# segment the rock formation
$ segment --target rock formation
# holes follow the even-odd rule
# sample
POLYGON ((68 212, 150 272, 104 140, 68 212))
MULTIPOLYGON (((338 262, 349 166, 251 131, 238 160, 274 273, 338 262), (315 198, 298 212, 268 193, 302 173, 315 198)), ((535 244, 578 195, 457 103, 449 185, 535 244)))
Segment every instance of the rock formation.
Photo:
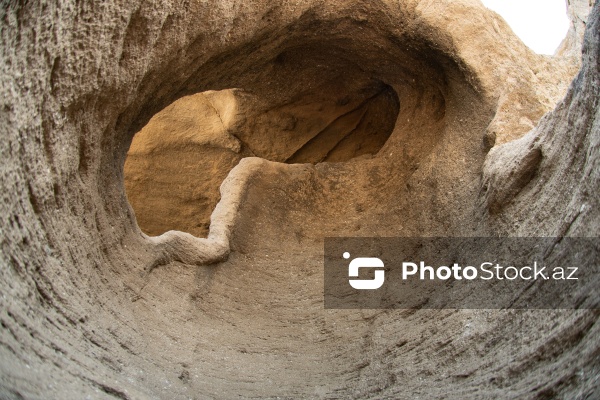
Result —
MULTIPOLYGON (((255 156, 274 161, 293 163, 337 162, 376 154, 386 142, 394 127, 399 111, 398 98, 392 88, 383 84, 349 76, 346 70, 343 82, 338 70, 334 76, 321 75, 316 89, 307 91, 304 87, 290 99, 274 104, 265 102, 250 93, 239 90, 210 91, 184 97, 158 113, 134 138, 125 163, 125 182, 128 198, 136 213, 137 222, 146 234, 159 235, 171 229, 189 232, 197 236, 207 236, 211 213, 219 199, 219 186, 231 169, 244 157, 255 156)), ((295 66, 299 61, 293 54, 279 55, 279 65, 285 61, 295 66)))
MULTIPOLYGON (((515 37, 503 20, 474 0, 329 1, 297 0, 282 3, 227 1, 83 2, 53 0, 10 3, 1 9, 0 144, 2 199, 0 203, 0 398, 166 398, 499 398, 599 398, 598 282, 584 290, 578 310, 323 310, 323 238, 327 236, 599 236, 600 6, 592 6, 581 51, 571 39, 555 57, 536 56, 515 37)), ((578 36, 583 26, 575 21, 573 30, 578 36)), ((584 15, 572 7, 571 15, 584 15)))
POLYGON ((571 21, 571 26, 567 35, 563 42, 557 51, 557 55, 563 57, 571 57, 577 64, 580 60, 581 48, 589 14, 595 1, 596 0, 567 0, 567 5, 568 15, 571 21))

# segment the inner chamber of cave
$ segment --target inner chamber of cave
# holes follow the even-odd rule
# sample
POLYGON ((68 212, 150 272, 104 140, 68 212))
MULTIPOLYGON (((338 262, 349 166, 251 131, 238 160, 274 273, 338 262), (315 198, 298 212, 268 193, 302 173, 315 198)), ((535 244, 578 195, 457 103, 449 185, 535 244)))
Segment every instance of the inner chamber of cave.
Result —
POLYGON ((127 197, 135 212, 138 224, 147 235, 159 235, 169 230, 185 231, 199 237, 205 237, 208 233, 211 213, 220 198, 219 187, 231 169, 244 157, 258 157, 282 163, 307 163, 356 161, 375 157, 394 130, 400 107, 398 95, 392 87, 373 76, 359 71, 355 62, 341 56, 343 50, 332 46, 327 56, 321 55, 324 50, 304 47, 284 51, 276 55, 272 63, 273 73, 283 76, 283 82, 297 80, 305 85, 292 85, 292 90, 284 97, 276 97, 269 93, 259 95, 239 88, 203 92, 183 97, 159 112, 135 135, 125 161, 124 174, 127 197))

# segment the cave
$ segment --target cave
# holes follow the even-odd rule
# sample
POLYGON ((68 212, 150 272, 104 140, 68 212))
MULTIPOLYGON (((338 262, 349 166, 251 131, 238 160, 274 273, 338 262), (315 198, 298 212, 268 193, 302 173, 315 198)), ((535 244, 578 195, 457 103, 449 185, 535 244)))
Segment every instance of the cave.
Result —
MULTIPOLYGON (((289 163, 343 162, 356 159, 374 157, 386 143, 394 128, 399 113, 399 100, 397 94, 389 85, 367 78, 345 81, 343 77, 335 76, 326 82, 321 75, 317 88, 299 93, 294 99, 283 104, 268 103, 260 107, 255 96, 241 89, 202 92, 179 99, 153 117, 141 131, 136 133, 127 155, 124 170, 125 188, 140 228, 148 235, 159 235, 170 230, 184 231, 199 237, 207 237, 210 222, 210 215, 220 198, 219 187, 229 172, 243 157, 260 157, 268 160, 289 163)), ((305 66, 293 72, 298 74, 310 69, 305 66)), ((281 53, 277 58, 277 64, 283 63, 281 53)))
MULTIPOLYGON (((87 3, 52 0, 45 2, 11 2, 2 11, 0 148, 2 197, 0 204, 0 398, 13 399, 394 398, 599 398, 599 276, 589 269, 590 279, 574 291, 557 295, 557 308, 511 308, 513 293, 493 307, 331 308, 324 305, 324 241, 328 238, 506 238, 555 237, 547 251, 569 260, 594 259, 600 225, 599 192, 600 5, 582 1, 568 2, 573 21, 570 34, 554 57, 537 55, 517 39, 503 20, 474 0, 325 2, 304 0, 275 4, 266 2, 168 1, 87 3), (570 239, 586 238, 591 245, 578 250, 564 244, 570 239)), ((527 296, 543 295, 544 287, 531 286, 527 296)))

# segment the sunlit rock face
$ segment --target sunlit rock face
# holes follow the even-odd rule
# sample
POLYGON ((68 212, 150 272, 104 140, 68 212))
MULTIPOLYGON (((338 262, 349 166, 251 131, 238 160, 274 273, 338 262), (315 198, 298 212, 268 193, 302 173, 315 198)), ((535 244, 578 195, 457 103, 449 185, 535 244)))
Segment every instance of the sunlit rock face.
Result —
POLYGON ((557 56, 564 56, 573 58, 579 63, 581 53, 583 40, 589 15, 596 0, 567 0, 567 10, 571 25, 567 36, 557 51, 557 56))
MULTIPOLYGON (((128 199, 135 211, 138 224, 145 233, 156 236, 174 228, 204 237, 208 234, 211 213, 220 198, 219 187, 231 169, 244 157, 259 157, 277 162, 296 163, 340 162, 361 158, 373 158, 385 144, 395 126, 399 110, 398 96, 390 86, 359 76, 349 78, 350 71, 345 70, 345 77, 320 75, 316 89, 295 94, 291 102, 272 104, 242 90, 211 91, 184 97, 157 114, 133 139, 125 164, 125 183, 128 199)), ((281 54, 278 61, 295 67, 299 60, 288 54, 281 54)), ((298 73, 309 69, 303 64, 298 73)))
MULTIPOLYGON (((283 4, 261 1, 74 2, 56 0, 8 4, 1 10, 0 147, 2 198, 0 205, 0 397, 73 399, 304 398, 595 398, 600 396, 597 377, 599 339, 597 281, 581 293, 580 310, 324 310, 323 305, 323 238, 329 236, 597 236, 600 229, 599 190, 600 6, 594 5, 585 24, 585 39, 577 57, 535 55, 519 41, 501 19, 474 0, 415 1, 294 1, 283 4)), ((583 31, 574 16, 586 18, 578 2, 570 6, 576 37, 583 31)))

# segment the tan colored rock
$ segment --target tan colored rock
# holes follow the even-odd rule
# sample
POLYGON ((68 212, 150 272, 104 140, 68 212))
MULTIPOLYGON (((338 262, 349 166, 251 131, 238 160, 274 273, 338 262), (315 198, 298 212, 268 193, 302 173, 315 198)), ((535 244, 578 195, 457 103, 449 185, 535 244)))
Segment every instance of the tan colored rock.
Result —
POLYGON ((556 55, 562 57, 569 57, 574 59, 577 63, 580 61, 583 39, 589 14, 595 1, 596 0, 566 0, 567 10, 569 18, 571 21, 571 26, 567 35, 563 42, 557 50, 556 55))
MULTIPOLYGON (((264 58, 256 61, 262 68, 260 73, 240 72, 250 80, 247 87, 226 91, 229 95, 215 105, 217 113, 230 114, 227 131, 241 142, 241 156, 255 156, 278 162, 294 163, 349 160, 355 157, 371 157, 377 154, 392 134, 392 141, 407 134, 397 134, 401 130, 412 130, 397 117, 401 106, 405 115, 412 114, 412 123, 421 126, 443 122, 445 87, 441 74, 429 65, 425 66, 413 55, 387 41, 368 33, 370 44, 353 43, 343 50, 326 44, 297 44, 293 36, 288 45, 263 48, 264 58), (402 59, 396 70, 392 65, 402 59), (415 103, 413 98, 426 98, 415 103), (405 85, 412 81, 418 85, 405 85), (219 110, 229 106, 229 111, 219 110)), ((550 111, 563 95, 578 66, 571 59, 540 56, 532 52, 517 39, 503 20, 493 13, 481 13, 477 23, 465 24, 460 21, 474 3, 463 1, 432 8, 429 2, 409 3, 415 19, 427 21, 428 30, 423 42, 437 40, 460 59, 466 76, 484 95, 482 101, 496 110, 481 139, 485 149, 520 138, 532 129, 546 112, 550 111), (497 46, 494 35, 502 35, 503 45, 497 46), (451 32, 454 38, 450 46, 444 36, 451 32)), ((210 213, 219 197, 218 189, 221 181, 239 158, 230 156, 224 161, 220 151, 212 150, 195 160, 188 149, 181 159, 173 154, 151 162, 149 157, 130 156, 125 172, 128 195, 142 230, 154 236, 170 229, 186 231, 202 237, 207 236, 210 213), (212 164, 215 180, 200 171, 212 164), (179 160, 171 168, 167 163, 168 158, 179 160), (189 184, 185 185, 171 177, 176 175, 189 184), (187 159, 188 168, 182 168, 182 159, 187 159), (195 183, 193 176, 205 176, 195 183), (190 193, 203 193, 202 199, 190 193), (190 173, 182 176, 182 169, 190 173), (171 185, 158 183, 173 181, 171 185)), ((173 119, 183 112, 177 102, 160 113, 173 119)), ((134 140, 129 154, 137 153, 138 142, 134 140)), ((225 63, 222 67, 234 71, 238 66, 225 63)), ((206 129, 210 130, 216 120, 208 120, 206 129)), ((336 35, 343 39, 345 33, 342 28, 336 35)), ((179 129, 175 121, 168 129, 179 129)), ((196 124, 200 128, 202 117, 198 116, 196 124)), ((213 118, 212 110, 208 108, 209 117, 213 118)))
MULTIPOLYGON (((596 3, 587 23, 581 72, 568 57, 537 57, 517 39, 503 21, 474 0, 326 1, 212 1, 82 2, 51 0, 8 3, 0 9, 0 197, 0 398, 119 398, 123 399, 254 398, 598 398, 598 281, 561 295, 580 299, 578 310, 447 309, 381 310, 323 310, 323 237, 328 236, 543 236, 558 238, 549 255, 570 260, 590 256, 559 245, 561 236, 597 236, 600 230, 598 77, 600 6, 596 3), (211 203, 218 198, 208 190, 242 156, 223 182, 206 239, 175 230, 152 238, 142 233, 126 196, 124 166, 128 150, 136 163, 126 167, 147 189, 160 188, 156 208, 175 204, 172 219, 200 230, 204 213, 193 198, 211 203), (297 154, 301 161, 320 161, 329 145, 316 145, 352 128, 361 112, 369 116, 360 139, 340 152, 348 161, 288 164, 281 162, 297 154), (392 131, 367 142, 369 127, 385 127, 395 118, 392 131), (193 191, 178 199, 172 186, 187 186, 193 191), (371 146, 388 138, 376 154, 371 146)), ((534 296, 544 288, 532 285, 525 295, 534 296)))
POLYGON ((207 236, 210 216, 220 198, 218 189, 229 172, 241 159, 241 143, 228 132, 236 112, 235 97, 231 90, 184 97, 154 116, 144 128, 134 136, 124 167, 125 183, 128 199, 135 211, 138 224, 144 232, 150 235, 158 235, 173 229, 188 232, 197 236, 207 236))
POLYGON ((248 93, 238 90, 210 91, 179 99, 153 117, 145 127, 134 136, 125 164, 125 183, 128 199, 134 210, 139 227, 148 235, 159 235, 170 230, 184 231, 199 237, 207 237, 211 213, 220 198, 219 188, 225 177, 243 156, 258 156, 270 160, 291 163, 313 163, 325 161, 345 161, 362 156, 374 156, 383 146, 392 132, 398 115, 399 107, 397 95, 390 86, 373 83, 349 82, 347 87, 321 87, 313 92, 302 91, 293 101, 280 104, 269 104, 248 93))

